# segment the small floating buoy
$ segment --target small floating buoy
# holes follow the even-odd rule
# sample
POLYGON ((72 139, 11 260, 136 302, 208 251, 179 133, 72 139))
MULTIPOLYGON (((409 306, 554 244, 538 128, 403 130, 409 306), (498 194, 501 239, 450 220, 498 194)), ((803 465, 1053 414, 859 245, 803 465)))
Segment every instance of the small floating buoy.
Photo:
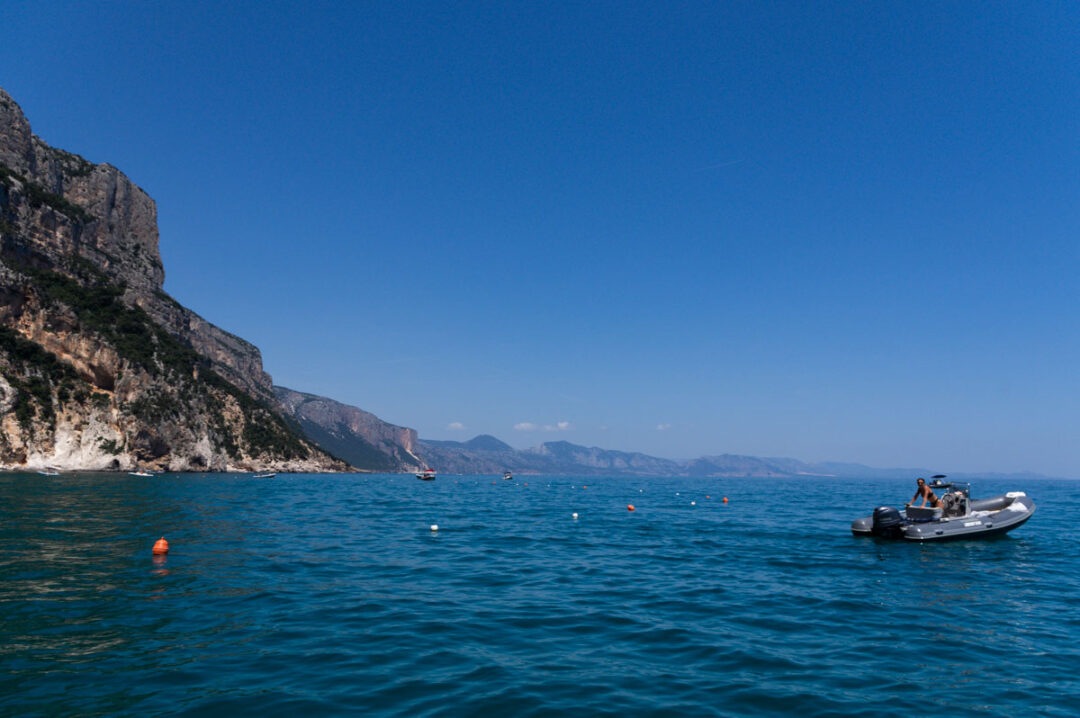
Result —
POLYGON ((676 495, 679 496, 680 494, 680 492, 676 492, 676 495))
POLYGON ((635 507, 633 504, 629 504, 627 507, 628 511, 632 511, 631 512, 635 511, 635 507))
POLYGON ((587 489, 588 488, 586 484, 584 487, 583 485, 583 489, 587 489))
POLYGON ((691 505, 693 506, 696 505, 696 501, 691 501, 691 505))
POLYGON ((576 520, 578 517, 578 513, 574 512, 576 513, 572 513, 572 518, 576 520))
POLYGON ((728 499, 727 497, 723 497, 723 503, 728 503, 728 499))
POLYGON ((152 549, 152 554, 158 555, 167 554, 169 550, 169 546, 167 541, 162 536, 154 545, 152 549))
POLYGON ((712 498, 711 497, 710 495, 706 495, 707 500, 708 498, 712 498))
POLYGON ((437 532, 439 528, 437 524, 432 524, 430 527, 431 532, 437 532))

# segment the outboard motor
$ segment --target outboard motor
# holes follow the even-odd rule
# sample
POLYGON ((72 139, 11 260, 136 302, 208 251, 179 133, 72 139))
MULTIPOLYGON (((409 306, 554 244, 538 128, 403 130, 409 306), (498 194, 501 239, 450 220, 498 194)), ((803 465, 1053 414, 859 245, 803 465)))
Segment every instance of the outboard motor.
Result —
POLYGON ((900 538, 902 534, 901 529, 903 523, 903 519, 899 511, 895 508, 886 506, 882 506, 875 509, 873 513, 873 518, 872 535, 876 537, 889 538, 900 538))

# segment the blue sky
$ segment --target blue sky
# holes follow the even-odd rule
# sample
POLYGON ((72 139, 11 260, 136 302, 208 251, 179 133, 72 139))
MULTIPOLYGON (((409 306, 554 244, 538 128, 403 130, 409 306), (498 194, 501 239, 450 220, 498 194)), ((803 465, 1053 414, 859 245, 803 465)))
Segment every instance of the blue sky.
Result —
POLYGON ((157 200, 167 291, 211 321, 258 344, 276 383, 350 402, 430 438, 461 439, 489 432, 520 448, 556 439, 678 458, 725 452, 953 470, 1035 471, 1080 477, 1080 285, 1080 6, 1068 3, 411 3, 8 2, 0 6, 0 84, 22 105, 38 135, 52 144, 119 167, 157 200))

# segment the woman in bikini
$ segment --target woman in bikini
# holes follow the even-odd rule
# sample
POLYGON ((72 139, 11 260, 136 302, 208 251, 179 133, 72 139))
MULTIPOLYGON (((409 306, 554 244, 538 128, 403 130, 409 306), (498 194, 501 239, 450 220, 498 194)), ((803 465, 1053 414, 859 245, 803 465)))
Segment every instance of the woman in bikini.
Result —
POLYGON ((905 505, 906 507, 910 506, 922 496, 923 502, 919 508, 924 508, 929 501, 931 508, 943 508, 944 504, 934 493, 926 483, 923 478, 917 478, 917 490, 912 500, 905 505))

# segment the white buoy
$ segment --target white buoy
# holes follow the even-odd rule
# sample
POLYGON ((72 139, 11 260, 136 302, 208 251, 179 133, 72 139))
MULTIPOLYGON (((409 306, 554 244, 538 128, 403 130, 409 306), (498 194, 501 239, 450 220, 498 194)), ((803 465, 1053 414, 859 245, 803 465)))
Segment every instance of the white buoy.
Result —
POLYGON ((693 506, 696 505, 696 501, 691 501, 691 505, 693 506))
POLYGON ((439 528, 437 524, 432 524, 429 529, 433 532, 437 532, 439 528))
POLYGON ((578 512, 577 514, 576 512, 572 514, 572 518, 574 519, 578 519, 578 512))
POLYGON ((675 494, 678 496, 681 494, 678 492, 675 494))

